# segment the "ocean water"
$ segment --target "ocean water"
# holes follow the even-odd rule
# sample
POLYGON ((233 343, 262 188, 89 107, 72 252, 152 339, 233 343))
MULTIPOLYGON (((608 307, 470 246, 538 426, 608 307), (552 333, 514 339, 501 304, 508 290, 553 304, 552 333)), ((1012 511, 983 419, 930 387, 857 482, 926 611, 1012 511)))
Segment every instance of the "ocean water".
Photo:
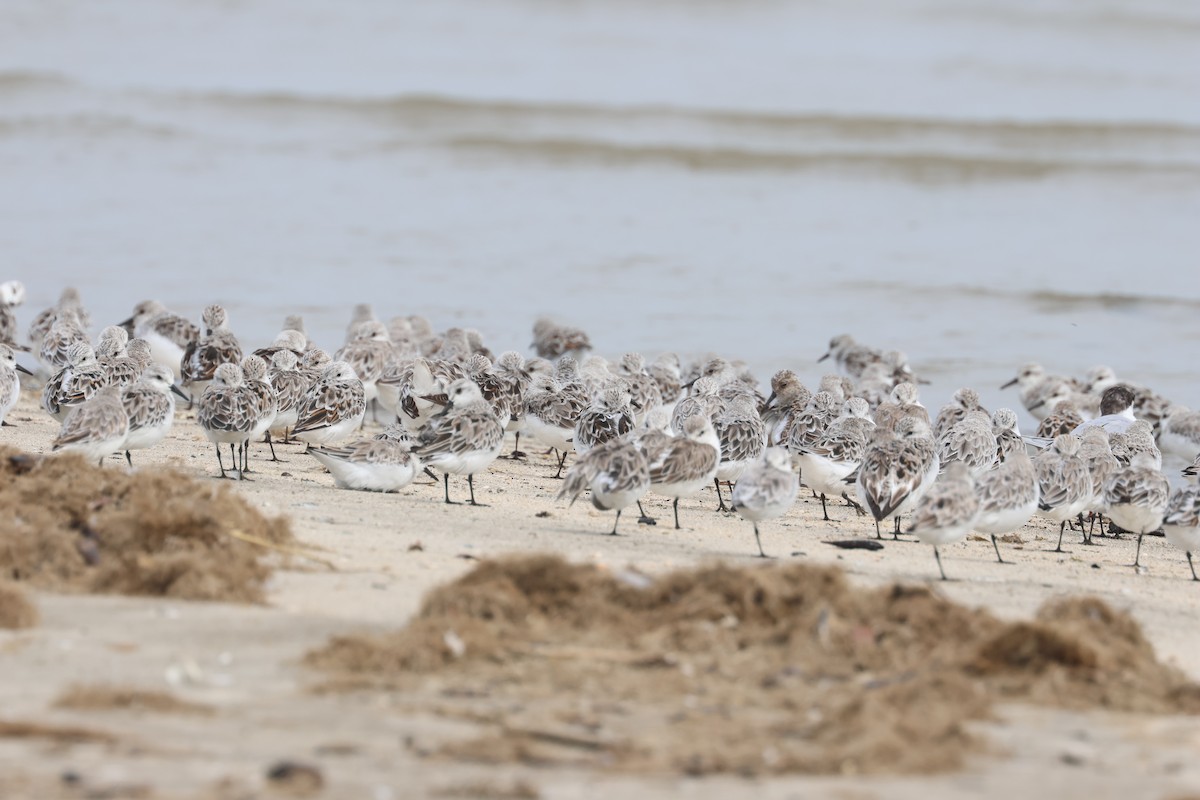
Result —
POLYGON ((315 339, 335 348, 354 304, 370 301, 381 316, 422 312, 438 326, 476 326, 495 350, 527 348, 533 318, 544 313, 586 328, 602 354, 712 351, 749 361, 764 379, 785 365, 816 382, 828 338, 846 332, 884 349, 902 349, 931 384, 922 393, 935 408, 959 385, 975 385, 991 407, 1018 403, 997 388, 1030 359, 1072 374, 1103 363, 1184 403, 1200 405, 1192 357, 1200 332, 1200 4, 1146 0, 892 0, 845 2, 750 0, 515 0, 407 2, 5 0, 0 12, 0 279, 21 278, 30 292, 25 321, 74 283, 99 321, 123 320, 135 302, 152 297, 193 316, 209 301, 227 304, 235 333, 254 343, 270 339, 287 313, 302 312, 315 339))

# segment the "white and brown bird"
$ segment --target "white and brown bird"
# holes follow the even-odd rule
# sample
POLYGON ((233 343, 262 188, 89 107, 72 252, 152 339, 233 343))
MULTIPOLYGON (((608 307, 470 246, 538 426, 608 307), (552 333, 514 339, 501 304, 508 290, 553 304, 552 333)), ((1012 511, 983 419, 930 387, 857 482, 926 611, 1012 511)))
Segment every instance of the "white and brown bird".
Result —
POLYGON ((72 408, 64 420, 60 432, 51 445, 54 452, 76 452, 101 465, 107 456, 123 449, 129 430, 129 419, 122 403, 119 386, 107 386, 83 403, 72 408))
POLYGON ((862 463, 855 474, 846 478, 847 482, 853 481, 858 503, 869 511, 875 522, 877 538, 881 538, 880 523, 887 519, 895 519, 894 538, 898 537, 901 515, 914 508, 936 478, 940 464, 929 426, 919 418, 910 416, 899 420, 893 432, 877 425, 872 441, 864 451, 862 463))
POLYGON ((243 354, 237 339, 228 328, 227 312, 221 305, 209 305, 203 310, 202 319, 204 329, 201 337, 187 346, 181 359, 180 372, 182 385, 191 398, 198 398, 213 379, 217 368, 224 363, 240 364, 243 354))
POLYGON ((645 451, 649 465, 652 492, 673 498, 673 509, 676 529, 680 528, 678 512, 679 500, 696 494, 714 480, 719 467, 720 455, 720 442, 708 416, 692 416, 683 423, 681 435, 667 438, 655 452, 645 451))
POLYGON ((1184 551, 1191 571, 1193 581, 1199 581, 1193 562, 1193 553, 1200 551, 1200 487, 1190 485, 1175 491, 1171 496, 1163 520, 1163 529, 1167 542, 1184 551))
POLYGON ((792 469, 789 454, 784 448, 771 447, 765 449, 744 468, 732 490, 731 501, 734 510, 745 519, 752 522, 755 537, 760 557, 767 557, 762 547, 758 523, 765 520, 777 518, 786 513, 794 504, 798 490, 798 477, 792 469))
POLYGON ((311 445, 336 443, 347 439, 361 427, 365 414, 366 406, 364 390, 352 367, 346 362, 336 361, 324 368, 321 379, 307 390, 297 409, 297 421, 292 431, 292 437, 311 445))
POLYGON ((29 370, 17 363, 15 353, 11 347, 7 344, 0 343, 0 426, 5 425, 5 417, 16 406, 20 396, 20 381, 18 373, 31 374, 29 370))
MULTIPOLYGON (((1093 490, 1092 479, 1086 462, 1080 456, 1081 441, 1072 434, 1064 434, 1054 438, 1052 446, 1040 452, 1033 461, 1039 485, 1039 498, 1037 514, 1051 520, 1060 522, 1060 535, 1055 552, 1063 552, 1061 546, 1065 527, 1069 521, 1079 518, 1081 530, 1083 526, 1082 512, 1086 511, 1092 500, 1093 490)), ((1085 532, 1085 544, 1091 540, 1085 532)))
POLYGON ((483 398, 478 385, 468 378, 460 378, 447 387, 447 402, 444 411, 433 416, 418 435, 418 443, 414 450, 424 463, 444 474, 445 503, 451 504, 448 488, 450 474, 466 475, 470 493, 470 505, 479 506, 474 496, 473 476, 487 469, 499 455, 504 439, 504 425, 496 416, 483 398))
POLYGON ((136 305, 131 316, 121 324, 131 330, 132 336, 146 340, 150 347, 153 361, 168 367, 175 378, 179 377, 184 355, 189 347, 200 339, 200 329, 184 316, 170 311, 161 303, 155 300, 146 300, 136 305))
POLYGON ((998 562, 1004 563, 998 548, 997 536, 1015 531, 1027 523, 1037 510, 1040 497, 1038 477, 1032 461, 1024 450, 1017 450, 995 468, 976 478, 975 490, 980 502, 980 512, 975 524, 975 531, 989 535, 996 553, 998 562))
POLYGON ((149 449, 162 440, 172 427, 175 413, 175 394, 185 399, 185 395, 174 385, 174 375, 168 366, 155 363, 149 365, 137 381, 123 390, 121 397, 130 424, 124 447, 127 461, 132 468, 131 450, 149 449))
POLYGON ((908 532, 916 536, 920 541, 933 546, 936 561, 942 581, 947 580, 940 557, 939 548, 965 538, 977 521, 980 511, 980 502, 976 492, 971 472, 962 461, 951 463, 937 479, 916 506, 908 532))
POLYGON ((617 535, 620 516, 624 508, 639 501, 651 489, 649 467, 645 457, 633 442, 622 439, 611 439, 592 448, 568 470, 557 498, 570 500, 571 506, 585 490, 590 490, 590 499, 595 508, 602 511, 616 511, 616 517, 610 535, 617 535))
POLYGON ((1114 472, 1103 487, 1106 512, 1112 522, 1124 530, 1139 535, 1134 565, 1135 569, 1140 563, 1140 549, 1143 536, 1157 530, 1162 526, 1170 495, 1169 482, 1156 466, 1152 456, 1144 451, 1133 455, 1129 465, 1114 472))
POLYGON ((421 467, 419 458, 411 452, 412 446, 403 428, 397 425, 395 429, 402 435, 395 437, 375 437, 337 446, 318 446, 307 451, 329 470, 339 488, 380 492, 395 492, 411 483, 421 467))
POLYGON ((211 380, 198 400, 197 419, 206 437, 215 445, 220 469, 220 478, 227 478, 221 455, 221 444, 228 444, 233 462, 231 468, 238 472, 241 480, 245 479, 243 471, 238 468, 247 443, 257 422, 258 395, 245 384, 243 372, 239 364, 227 362, 216 367, 211 380))

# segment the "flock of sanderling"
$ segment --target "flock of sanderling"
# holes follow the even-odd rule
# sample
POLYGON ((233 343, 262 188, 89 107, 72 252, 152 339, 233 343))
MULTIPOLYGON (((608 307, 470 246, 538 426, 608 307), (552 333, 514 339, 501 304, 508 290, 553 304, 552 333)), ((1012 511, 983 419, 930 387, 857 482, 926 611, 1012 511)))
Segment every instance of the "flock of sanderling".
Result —
POLYGON ((0 286, 0 423, 17 402, 20 389, 15 349, 36 356, 46 377, 41 405, 63 425, 52 449, 78 452, 93 460, 154 446, 171 430, 177 394, 195 405, 198 424, 215 449, 221 477, 246 476, 251 442, 303 441, 342 488, 395 492, 421 472, 442 472, 446 504, 450 502, 450 475, 466 476, 471 504, 475 506, 474 479, 500 457, 507 430, 516 433, 511 459, 522 459, 521 435, 558 452, 559 497, 574 501, 586 491, 596 509, 615 511, 614 536, 623 509, 637 504, 640 523, 653 524, 639 502, 648 492, 672 498, 675 524, 679 528, 679 502, 715 485, 720 511, 734 511, 753 523, 759 555, 764 555, 757 523, 784 515, 794 503, 801 482, 819 496, 826 521, 828 496, 838 497, 876 523, 892 522, 898 538, 903 514, 912 522, 907 531, 931 545, 944 580, 939 547, 975 532, 989 535, 1001 562, 997 536, 1015 531, 1038 515, 1061 523, 1057 550, 1069 525, 1090 545, 1097 520, 1100 536, 1137 535, 1137 564, 1143 535, 1160 530, 1188 556, 1200 548, 1200 488, 1190 483, 1173 493, 1162 471, 1162 451, 1193 462, 1183 473, 1193 478, 1200 469, 1200 415, 1098 367, 1081 380, 1053 375, 1032 363, 1003 388, 1016 384, 1022 405, 1040 422, 1035 436, 1022 435, 1010 408, 987 413, 974 389, 962 388, 931 420, 904 354, 870 349, 846 335, 833 338, 824 357, 839 368, 811 392, 790 369, 774 374, 767 398, 740 364, 713 356, 685 368, 676 354, 663 354, 650 363, 634 352, 613 363, 593 354, 586 333, 543 319, 535 323, 532 359, 512 350, 494 358, 475 330, 455 328, 438 333, 419 315, 378 321, 369 306, 357 306, 342 346, 331 356, 308 340, 300 317, 289 317, 271 345, 245 354, 220 305, 205 307, 199 327, 155 301, 140 302, 126 322, 104 328, 93 346, 89 316, 73 288, 35 318, 21 344, 14 309, 24 301, 25 287, 12 280, 0 286), (394 420, 372 438, 360 438, 369 410, 394 420))

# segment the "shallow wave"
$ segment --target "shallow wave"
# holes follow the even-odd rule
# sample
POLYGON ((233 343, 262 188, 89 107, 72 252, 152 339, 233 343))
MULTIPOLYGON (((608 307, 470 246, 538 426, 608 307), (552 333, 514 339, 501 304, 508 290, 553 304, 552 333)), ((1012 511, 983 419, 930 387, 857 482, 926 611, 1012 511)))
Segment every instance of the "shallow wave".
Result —
POLYGON ((780 170, 797 171, 819 169, 859 170, 874 173, 894 173, 918 180, 1029 179, 1074 172, 1136 173, 1157 172, 1176 176, 1185 175, 1200 176, 1200 164, 1188 162, 1151 162, 1050 158, 925 152, 871 152, 839 151, 806 152, 760 151, 727 147, 703 147, 674 144, 628 144, 595 140, 545 139, 511 139, 483 136, 450 138, 445 144, 458 149, 566 161, 629 164, 652 162, 671 164, 699 170, 780 170))
POLYGON ((4 71, 0 69, 0 93, 20 91, 34 89, 44 89, 70 86, 72 82, 60 74, 48 72, 15 70, 4 71))
POLYGON ((1200 310, 1200 297, 1160 294, 1149 292, 1142 293, 1102 291, 1090 292, 1085 289, 1074 291, 1044 289, 1024 291, 955 284, 919 285, 885 281, 858 281, 842 285, 844 289, 858 292, 877 291, 901 296, 906 294, 947 299, 957 298, 972 299, 1002 299, 1027 305, 1060 308, 1103 308, 1168 307, 1200 310))
POLYGON ((1200 127, 1171 122, 1103 120, 992 120, 906 117, 875 115, 850 116, 819 113, 791 113, 751 112, 651 106, 615 106, 553 102, 536 102, 464 98, 436 95, 345 96, 313 95, 284 92, 207 92, 203 93, 180 93, 176 97, 244 109, 283 110, 305 109, 415 117, 428 116, 456 117, 487 116, 498 118, 555 118, 573 121, 588 120, 666 122, 697 122, 717 126, 743 127, 797 133, 810 132, 883 138, 919 134, 958 134, 1012 142, 1058 140, 1073 142, 1080 140, 1118 141, 1122 140, 1169 139, 1200 147, 1200 127))

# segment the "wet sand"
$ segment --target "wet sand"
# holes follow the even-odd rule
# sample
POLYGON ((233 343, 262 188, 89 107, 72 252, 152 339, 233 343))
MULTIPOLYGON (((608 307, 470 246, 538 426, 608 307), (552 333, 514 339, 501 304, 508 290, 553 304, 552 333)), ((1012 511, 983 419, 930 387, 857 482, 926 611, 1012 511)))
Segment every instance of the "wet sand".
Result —
MULTIPOLYGON (((265 463, 256 449, 255 476, 236 488, 266 513, 289 515, 296 537, 322 561, 295 560, 275 574, 265 606, 32 593, 43 619, 35 629, 0 633, 0 661, 4 666, 2 720, 87 728, 116 737, 108 742, 63 743, 52 738, 0 736, 0 794, 6 797, 80 796, 105 789, 110 796, 199 797, 272 796, 264 775, 281 759, 315 765, 324 777, 323 797, 483 796, 517 796, 530 787, 550 798, 594 795, 720 797, 751 790, 764 796, 917 797, 1024 792, 1060 796, 1170 796, 1200 789, 1200 720, 1005 707, 999 719, 978 726, 992 745, 962 772, 926 777, 685 778, 672 775, 612 775, 571 766, 476 765, 429 756, 445 740, 472 735, 478 724, 428 713, 437 698, 418 703, 382 694, 318 694, 309 690, 324 677, 299 663, 306 652, 340 632, 395 629, 414 613, 424 592, 464 573, 480 558, 515 552, 555 552, 570 559, 655 573, 718 559, 748 565, 758 563, 749 523, 716 512, 713 492, 681 503, 682 531, 672 530, 667 500, 651 497, 646 507, 661 523, 649 528, 624 519, 621 537, 608 537, 611 515, 556 503, 551 457, 531 454, 528 464, 503 461, 477 480, 477 496, 488 508, 443 505, 441 487, 424 478, 397 495, 338 491, 317 462, 289 446, 276 448, 286 464, 265 463), (54 709, 52 704, 69 686, 103 682, 163 691, 214 708, 210 715, 54 709)), ((1001 546, 1013 565, 997 565, 989 542, 971 541, 946 548, 943 561, 953 581, 935 587, 949 598, 1008 618, 1027 617, 1048 598, 1087 592, 1134 614, 1163 658, 1200 679, 1200 592, 1189 580, 1184 556, 1153 537, 1143 547, 1144 574, 1134 574, 1132 540, 1083 549, 1069 533, 1069 554, 1050 553, 1058 530, 1036 521, 1019 532, 1024 544, 1001 546)), ((786 518, 762 526, 764 548, 778 558, 839 564, 856 584, 927 583, 937 574, 930 547, 888 540, 882 552, 841 551, 822 541, 872 536, 873 524, 838 503, 831 503, 832 523, 820 521, 820 503, 806 493, 786 518)), ((216 456, 186 411, 167 441, 151 452, 134 455, 138 467, 168 464, 199 474, 216 475, 216 456)), ((27 394, 1 435, 5 443, 44 453, 57 429, 27 394)), ((452 479, 452 497, 466 497, 466 484, 452 479)))

